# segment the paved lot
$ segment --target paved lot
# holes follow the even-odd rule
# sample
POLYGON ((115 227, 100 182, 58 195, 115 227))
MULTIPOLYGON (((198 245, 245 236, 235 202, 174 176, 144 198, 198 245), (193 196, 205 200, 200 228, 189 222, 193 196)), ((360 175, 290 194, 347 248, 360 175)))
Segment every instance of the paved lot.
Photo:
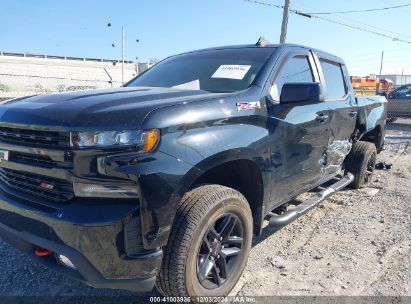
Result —
MULTIPOLYGON (((254 239, 254 244, 248 265, 243 276, 232 294, 255 296, 255 295, 364 295, 411 296, 411 125, 397 123, 388 128, 386 149, 379 155, 379 161, 393 162, 393 168, 388 171, 377 171, 377 176, 370 188, 359 190, 345 190, 333 196, 316 209, 276 233, 269 229, 265 229, 263 235, 254 239)), ((34 263, 27 257, 0 240, 0 295, 15 296, 138 296, 126 291, 94 289, 66 278, 34 263)), ((65 297, 62 302, 73 303, 72 297, 65 297)), ((154 291, 146 295, 159 295, 154 291)))

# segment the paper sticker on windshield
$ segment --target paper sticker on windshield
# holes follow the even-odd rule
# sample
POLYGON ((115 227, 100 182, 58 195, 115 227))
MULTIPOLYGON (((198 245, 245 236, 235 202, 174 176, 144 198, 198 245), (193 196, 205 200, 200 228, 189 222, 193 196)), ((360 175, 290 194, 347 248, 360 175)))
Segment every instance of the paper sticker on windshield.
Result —
POLYGON ((221 65, 212 76, 211 78, 220 78, 231 79, 242 80, 245 76, 251 67, 251 65, 221 65))

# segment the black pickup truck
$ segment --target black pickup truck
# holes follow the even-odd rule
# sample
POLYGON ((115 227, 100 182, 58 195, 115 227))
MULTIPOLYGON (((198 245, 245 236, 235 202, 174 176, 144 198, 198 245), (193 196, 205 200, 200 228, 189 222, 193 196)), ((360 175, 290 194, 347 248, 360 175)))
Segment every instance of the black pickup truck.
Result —
POLYGON ((251 248, 253 234, 261 234, 264 221, 278 229, 305 213, 333 193, 349 185, 359 189, 371 180, 377 153, 383 149, 386 115, 386 100, 382 96, 361 98, 354 96, 346 66, 341 59, 321 51, 297 45, 270 45, 261 40, 255 45, 221 47, 185 53, 165 59, 120 88, 66 93, 18 98, 0 103, 0 237, 51 268, 93 286, 142 291, 150 290, 156 285, 161 293, 172 296, 226 296, 241 276, 251 248), (294 198, 309 190, 316 191, 308 200, 291 204, 294 198))

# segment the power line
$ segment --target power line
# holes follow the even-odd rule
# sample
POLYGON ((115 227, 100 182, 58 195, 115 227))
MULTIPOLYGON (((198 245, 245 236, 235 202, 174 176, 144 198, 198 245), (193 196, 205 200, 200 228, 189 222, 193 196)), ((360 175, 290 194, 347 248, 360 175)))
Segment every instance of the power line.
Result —
POLYGON ((375 29, 381 30, 381 31, 390 33, 396 35, 411 38, 411 36, 403 34, 396 32, 380 27, 373 25, 368 24, 354 19, 343 16, 338 15, 334 14, 333 16, 337 17, 338 18, 343 19, 356 23, 369 27, 375 29))
MULTIPOLYGON (((334 16, 340 19, 348 20, 348 21, 363 25, 372 29, 374 30, 378 29, 377 30, 389 33, 400 36, 404 37, 411 38, 411 36, 392 31, 384 28, 373 25, 368 24, 360 21, 354 20, 354 19, 343 16, 337 15, 335 14, 334 16)), ((315 10, 319 10, 320 9, 307 5, 299 5, 301 6, 315 10)), ((400 10, 401 12, 405 10, 400 10)), ((387 4, 391 4, 393 3, 389 3, 387 4)))
MULTIPOLYGON (((242 1, 248 2, 254 4, 262 5, 267 6, 276 7, 274 8, 284 9, 284 6, 282 5, 278 5, 271 3, 255 0, 244 0, 242 1)), ((293 9, 289 9, 289 12, 298 15, 303 16, 309 18, 313 17, 309 15, 300 11, 293 9)))
POLYGON ((243 1, 256 4, 268 6, 275 7, 281 9, 285 8, 283 7, 285 6, 279 5, 278 5, 271 3, 263 2, 256 0, 243 0, 243 1))
MULTIPOLYGON (((399 12, 409 15, 411 15, 411 12, 409 10, 405 9, 401 10, 399 12)), ((383 2, 386 4, 390 5, 394 5, 395 3, 390 2, 382 0, 380 1, 383 2)))
POLYGON ((335 20, 324 17, 322 17, 314 15, 312 18, 318 19, 326 21, 333 23, 350 28, 365 32, 383 37, 388 38, 393 40, 391 41, 401 42, 411 44, 411 41, 405 40, 395 37, 387 35, 383 33, 378 32, 357 26, 348 24, 335 20))
POLYGON ((310 12, 306 14, 310 14, 313 15, 326 14, 334 14, 339 13, 337 14, 356 13, 369 12, 386 10, 395 9, 404 7, 411 6, 411 2, 407 4, 394 6, 379 8, 370 9, 360 10, 341 11, 325 12, 310 12))
MULTIPOLYGON (((411 44, 411 41, 405 40, 372 30, 371 30, 357 26, 348 24, 335 20, 325 17, 315 15, 311 15, 307 13, 302 12, 298 10, 293 9, 289 9, 289 12, 298 15, 310 18, 317 19, 340 25, 346 27, 350 28, 376 35, 390 39, 393 41, 406 43, 411 44)), ((257 0, 243 0, 243 1, 255 4, 274 7, 281 9, 284 9, 284 6, 278 5, 272 3, 264 2, 257 0)))

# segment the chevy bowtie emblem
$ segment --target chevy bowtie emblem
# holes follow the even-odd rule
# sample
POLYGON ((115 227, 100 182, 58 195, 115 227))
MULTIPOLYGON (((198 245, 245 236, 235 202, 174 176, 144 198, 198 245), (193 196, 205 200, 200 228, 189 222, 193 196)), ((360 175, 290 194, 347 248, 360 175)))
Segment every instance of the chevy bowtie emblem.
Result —
POLYGON ((5 150, 0 150, 0 162, 9 160, 9 151, 5 150))

